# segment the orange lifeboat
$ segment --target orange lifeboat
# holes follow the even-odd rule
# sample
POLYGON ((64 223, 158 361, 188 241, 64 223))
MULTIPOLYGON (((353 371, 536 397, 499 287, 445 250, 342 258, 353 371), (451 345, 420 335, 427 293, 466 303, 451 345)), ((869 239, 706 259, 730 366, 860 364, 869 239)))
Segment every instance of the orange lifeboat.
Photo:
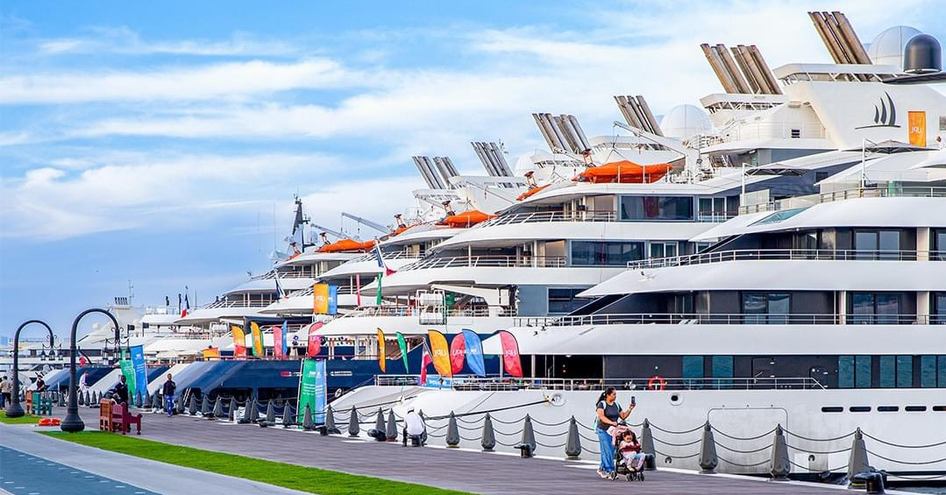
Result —
POLYGON ((598 183, 652 183, 658 181, 671 170, 672 165, 665 163, 642 165, 626 160, 622 160, 588 168, 579 174, 576 180, 598 183))
POLYGON ((496 215, 491 215, 478 210, 470 210, 448 216, 440 223, 454 228, 461 227, 468 227, 493 218, 496 215))
POLYGON ((376 241, 375 240, 371 240, 363 242, 352 239, 342 239, 333 243, 327 244, 319 248, 318 252, 329 253, 339 252, 362 251, 367 251, 373 249, 376 241))
POLYGON ((540 192, 549 186, 551 184, 545 184, 545 185, 533 187, 519 195, 516 199, 519 201, 522 201, 540 192))

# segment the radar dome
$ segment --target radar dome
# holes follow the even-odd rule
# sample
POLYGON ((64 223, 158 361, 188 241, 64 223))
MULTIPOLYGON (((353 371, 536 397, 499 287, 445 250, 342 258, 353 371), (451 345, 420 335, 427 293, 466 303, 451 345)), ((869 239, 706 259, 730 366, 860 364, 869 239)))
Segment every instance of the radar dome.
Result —
POLYGON ((898 71, 903 69, 903 55, 907 42, 913 37, 922 32, 910 26, 895 26, 885 30, 878 34, 868 46, 867 51, 872 63, 879 65, 891 65, 897 67, 898 71))
POLYGON ((712 130, 712 124, 708 115, 704 110, 696 106, 688 104, 674 106, 670 111, 665 114, 661 120, 660 125, 661 130, 665 136, 683 140, 688 139, 696 135, 706 133, 712 130))

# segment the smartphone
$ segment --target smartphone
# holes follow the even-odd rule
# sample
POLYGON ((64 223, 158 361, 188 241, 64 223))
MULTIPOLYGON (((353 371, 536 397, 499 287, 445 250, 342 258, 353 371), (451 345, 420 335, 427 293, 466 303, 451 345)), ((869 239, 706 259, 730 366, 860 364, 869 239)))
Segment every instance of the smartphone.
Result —
POLYGON ((631 406, 636 406, 636 400, 635 396, 632 396, 630 402, 631 406))

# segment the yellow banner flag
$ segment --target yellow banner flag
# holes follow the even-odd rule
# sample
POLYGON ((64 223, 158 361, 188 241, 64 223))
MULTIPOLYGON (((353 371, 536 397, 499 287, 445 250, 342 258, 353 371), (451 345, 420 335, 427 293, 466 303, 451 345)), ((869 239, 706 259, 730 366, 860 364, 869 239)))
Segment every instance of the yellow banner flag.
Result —
POLYGON ((265 353, 263 343, 263 339, 261 330, 256 322, 251 322, 250 325, 252 337, 253 345, 253 355, 260 358, 265 357, 265 353))
POLYGON ((385 340, 385 336, 382 330, 379 328, 377 329, 378 351, 378 355, 379 367, 382 373, 386 373, 386 357, 385 340))
POLYGON ((329 284, 317 283, 313 285, 313 313, 318 314, 329 314, 329 284))
POLYGON ((246 336, 242 327, 235 325, 231 325, 231 330, 233 338, 234 348, 234 357, 246 357, 246 336))
POLYGON ((452 369, 450 361, 450 355, 448 342, 444 334, 436 330, 428 330, 428 339, 429 337, 433 365, 440 376, 449 378, 452 377, 452 369))
POLYGON ((927 143, 926 112, 922 111, 908 111, 908 138, 910 144, 921 147, 926 147, 927 143))

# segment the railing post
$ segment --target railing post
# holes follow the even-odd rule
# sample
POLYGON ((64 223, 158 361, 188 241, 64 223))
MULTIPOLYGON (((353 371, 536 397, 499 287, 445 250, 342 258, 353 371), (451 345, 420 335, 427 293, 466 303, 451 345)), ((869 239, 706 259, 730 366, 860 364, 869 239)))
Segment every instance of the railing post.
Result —
POLYGON ((360 430, 359 420, 357 410, 354 406, 352 406, 349 420, 348 429, 348 433, 350 437, 355 437, 359 436, 360 430))

